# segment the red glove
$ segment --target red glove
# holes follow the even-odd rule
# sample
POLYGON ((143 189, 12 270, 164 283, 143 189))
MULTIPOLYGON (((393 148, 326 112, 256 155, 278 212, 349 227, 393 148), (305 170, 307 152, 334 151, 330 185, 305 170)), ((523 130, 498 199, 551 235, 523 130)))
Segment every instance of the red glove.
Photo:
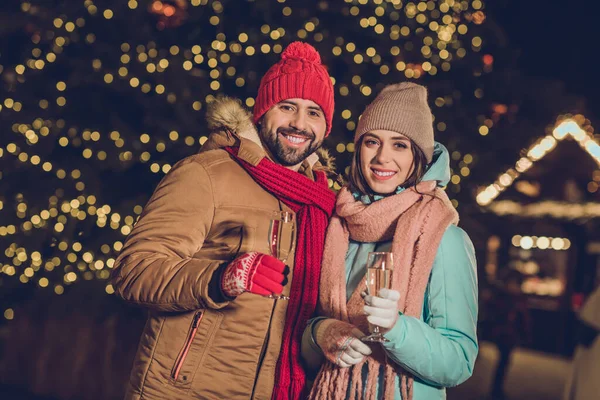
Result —
POLYGON ((247 291, 253 293, 266 296, 274 294, 281 294, 283 288, 285 264, 279 260, 271 256, 255 252, 250 252, 242 255, 234 260, 226 267, 222 277, 221 285, 223 293, 230 297, 235 297, 247 291))

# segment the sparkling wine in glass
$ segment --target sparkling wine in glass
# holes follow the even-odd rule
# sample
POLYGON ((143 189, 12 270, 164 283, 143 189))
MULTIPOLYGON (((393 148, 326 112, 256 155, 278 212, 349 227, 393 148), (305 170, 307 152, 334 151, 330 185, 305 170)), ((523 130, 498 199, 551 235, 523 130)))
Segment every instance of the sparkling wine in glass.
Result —
MULTIPOLYGON (((289 256, 293 251, 295 244, 296 235, 295 234, 296 227, 295 214, 287 211, 275 211, 272 215, 269 226, 268 235, 268 246, 270 254, 284 263, 286 262, 289 256)), ((266 297, 277 299, 289 300, 289 297, 284 295, 275 295, 273 294, 266 297)))
MULTIPOLYGON (((393 254, 390 252, 371 252, 368 254, 366 279, 367 293, 376 297, 381 289, 391 289, 391 282, 393 266, 393 254)), ((377 342, 385 342, 390 341, 383 336, 383 332, 381 327, 375 325, 369 324, 371 334, 363 338, 362 341, 377 342)))

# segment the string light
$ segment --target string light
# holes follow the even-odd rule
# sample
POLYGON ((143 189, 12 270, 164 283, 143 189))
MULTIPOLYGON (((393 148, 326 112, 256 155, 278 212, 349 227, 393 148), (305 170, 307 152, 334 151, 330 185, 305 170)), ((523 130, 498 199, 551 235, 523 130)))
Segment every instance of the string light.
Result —
POLYGON ((571 242, 568 238, 545 237, 530 236, 514 235, 511 240, 512 246, 521 248, 525 250, 535 249, 546 250, 568 250, 571 246, 571 242))
MULTIPOLYGON (((208 140, 200 122, 207 105, 218 93, 237 93, 247 107, 254 107, 256 90, 265 66, 277 60, 287 43, 302 38, 318 46, 326 66, 338 62, 349 67, 330 69, 341 116, 337 115, 331 137, 342 160, 348 160, 355 150, 351 137, 365 104, 374 97, 385 83, 433 77, 451 72, 456 64, 476 68, 493 64, 493 56, 481 53, 486 43, 478 27, 485 18, 485 4, 478 0, 470 3, 453 0, 404 2, 398 0, 320 1, 317 10, 284 0, 272 4, 273 16, 242 27, 227 22, 236 10, 219 1, 197 0, 154 0, 147 3, 128 0, 125 7, 114 7, 87 0, 80 16, 62 9, 40 11, 33 1, 20 3, 22 13, 48 23, 33 30, 26 56, 12 67, 0 66, 0 75, 12 88, 0 97, 0 112, 14 134, 9 143, 0 148, 0 160, 39 174, 55 189, 35 194, 46 198, 27 198, 11 189, 0 194, 0 208, 3 224, 0 228, 1 275, 25 283, 32 282, 61 296, 68 286, 90 279, 106 280, 124 240, 131 231, 149 193, 142 199, 122 201, 110 192, 120 190, 101 180, 104 173, 125 174, 139 163, 151 183, 170 171, 179 156, 190 155, 208 140), (187 120, 186 126, 169 126, 150 114, 137 121, 138 115, 121 115, 115 104, 102 104, 99 110, 97 99, 105 100, 108 96, 149 109, 163 108, 171 120, 187 120), (148 37, 141 35, 115 42, 106 35, 117 24, 136 18, 159 30, 148 37), (204 35, 181 35, 178 44, 162 34, 172 28, 187 30, 189 20, 207 27, 204 35), (51 90, 31 89, 41 81, 51 82, 51 90), (326 13, 336 15, 335 24, 323 17, 326 13), (94 84, 94 93, 81 83, 94 84), (82 89, 90 92, 86 97, 77 92, 82 89), (85 116, 77 120, 85 105, 85 116), (77 48, 77 57, 68 51, 77 48), (94 120, 94 112, 103 116, 94 120)), ((472 172, 474 155, 460 155, 454 162, 451 185, 455 194, 472 172)), ((440 103, 435 125, 440 132, 453 130, 444 114, 449 114, 460 93, 439 93, 440 103)), ((590 153, 599 154, 597 146, 581 140, 590 153)), ((105 293, 114 294, 114 288, 105 282, 105 293)), ((5 176, 10 170, 0 172, 0 183, 5 184, 5 176)), ((339 189, 339 183, 332 181, 330 187, 339 189)))
MULTIPOLYGON (((591 134, 593 129, 582 115, 578 114, 573 117, 568 116, 560 117, 554 127, 551 135, 547 135, 541 138, 528 149, 525 157, 520 158, 515 164, 515 167, 509 169, 505 172, 492 184, 484 188, 481 188, 476 198, 477 203, 481 206, 488 206, 504 191, 513 184, 516 179, 523 173, 530 169, 535 163, 543 158, 557 146, 558 142, 571 138, 575 140, 593 159, 600 167, 600 146, 595 140, 591 134)), ((518 207, 514 206, 510 203, 506 202, 503 206, 498 206, 495 208, 498 212, 509 213, 514 213, 516 209, 524 210, 528 207, 518 207)), ((553 212, 562 215, 565 213, 558 210, 553 212)), ((531 213, 539 214, 541 211, 528 211, 531 213)), ((532 207, 527 208, 532 210, 532 207)))

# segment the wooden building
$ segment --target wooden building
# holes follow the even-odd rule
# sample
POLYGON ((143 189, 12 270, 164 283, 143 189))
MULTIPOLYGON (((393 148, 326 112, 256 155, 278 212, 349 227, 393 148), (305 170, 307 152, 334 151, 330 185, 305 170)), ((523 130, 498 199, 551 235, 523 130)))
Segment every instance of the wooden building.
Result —
POLYGON ((520 290, 527 303, 532 327, 533 338, 531 347, 544 351, 569 354, 573 347, 575 331, 575 313, 583 300, 600 282, 600 145, 589 122, 581 115, 566 115, 560 117, 530 148, 523 151, 512 167, 500 174, 494 182, 479 190, 476 198, 482 222, 489 232, 483 270, 485 282, 502 285, 503 276, 510 270, 516 270, 524 274, 520 290))

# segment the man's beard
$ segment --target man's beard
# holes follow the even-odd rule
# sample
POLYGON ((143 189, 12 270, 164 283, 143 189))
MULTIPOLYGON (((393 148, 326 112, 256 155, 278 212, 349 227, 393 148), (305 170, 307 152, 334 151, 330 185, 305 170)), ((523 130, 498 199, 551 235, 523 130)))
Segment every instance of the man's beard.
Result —
POLYGON ((263 124, 260 128, 260 134, 261 138, 273 157, 275 158, 275 161, 284 166, 293 166, 299 164, 318 149, 321 145, 322 141, 316 143, 316 136, 312 133, 305 131, 301 131, 291 128, 278 128, 276 132, 273 134, 265 129, 263 124), (309 141, 308 146, 303 149, 295 149, 284 145, 281 141, 280 134, 285 134, 299 136, 307 138, 309 141))

